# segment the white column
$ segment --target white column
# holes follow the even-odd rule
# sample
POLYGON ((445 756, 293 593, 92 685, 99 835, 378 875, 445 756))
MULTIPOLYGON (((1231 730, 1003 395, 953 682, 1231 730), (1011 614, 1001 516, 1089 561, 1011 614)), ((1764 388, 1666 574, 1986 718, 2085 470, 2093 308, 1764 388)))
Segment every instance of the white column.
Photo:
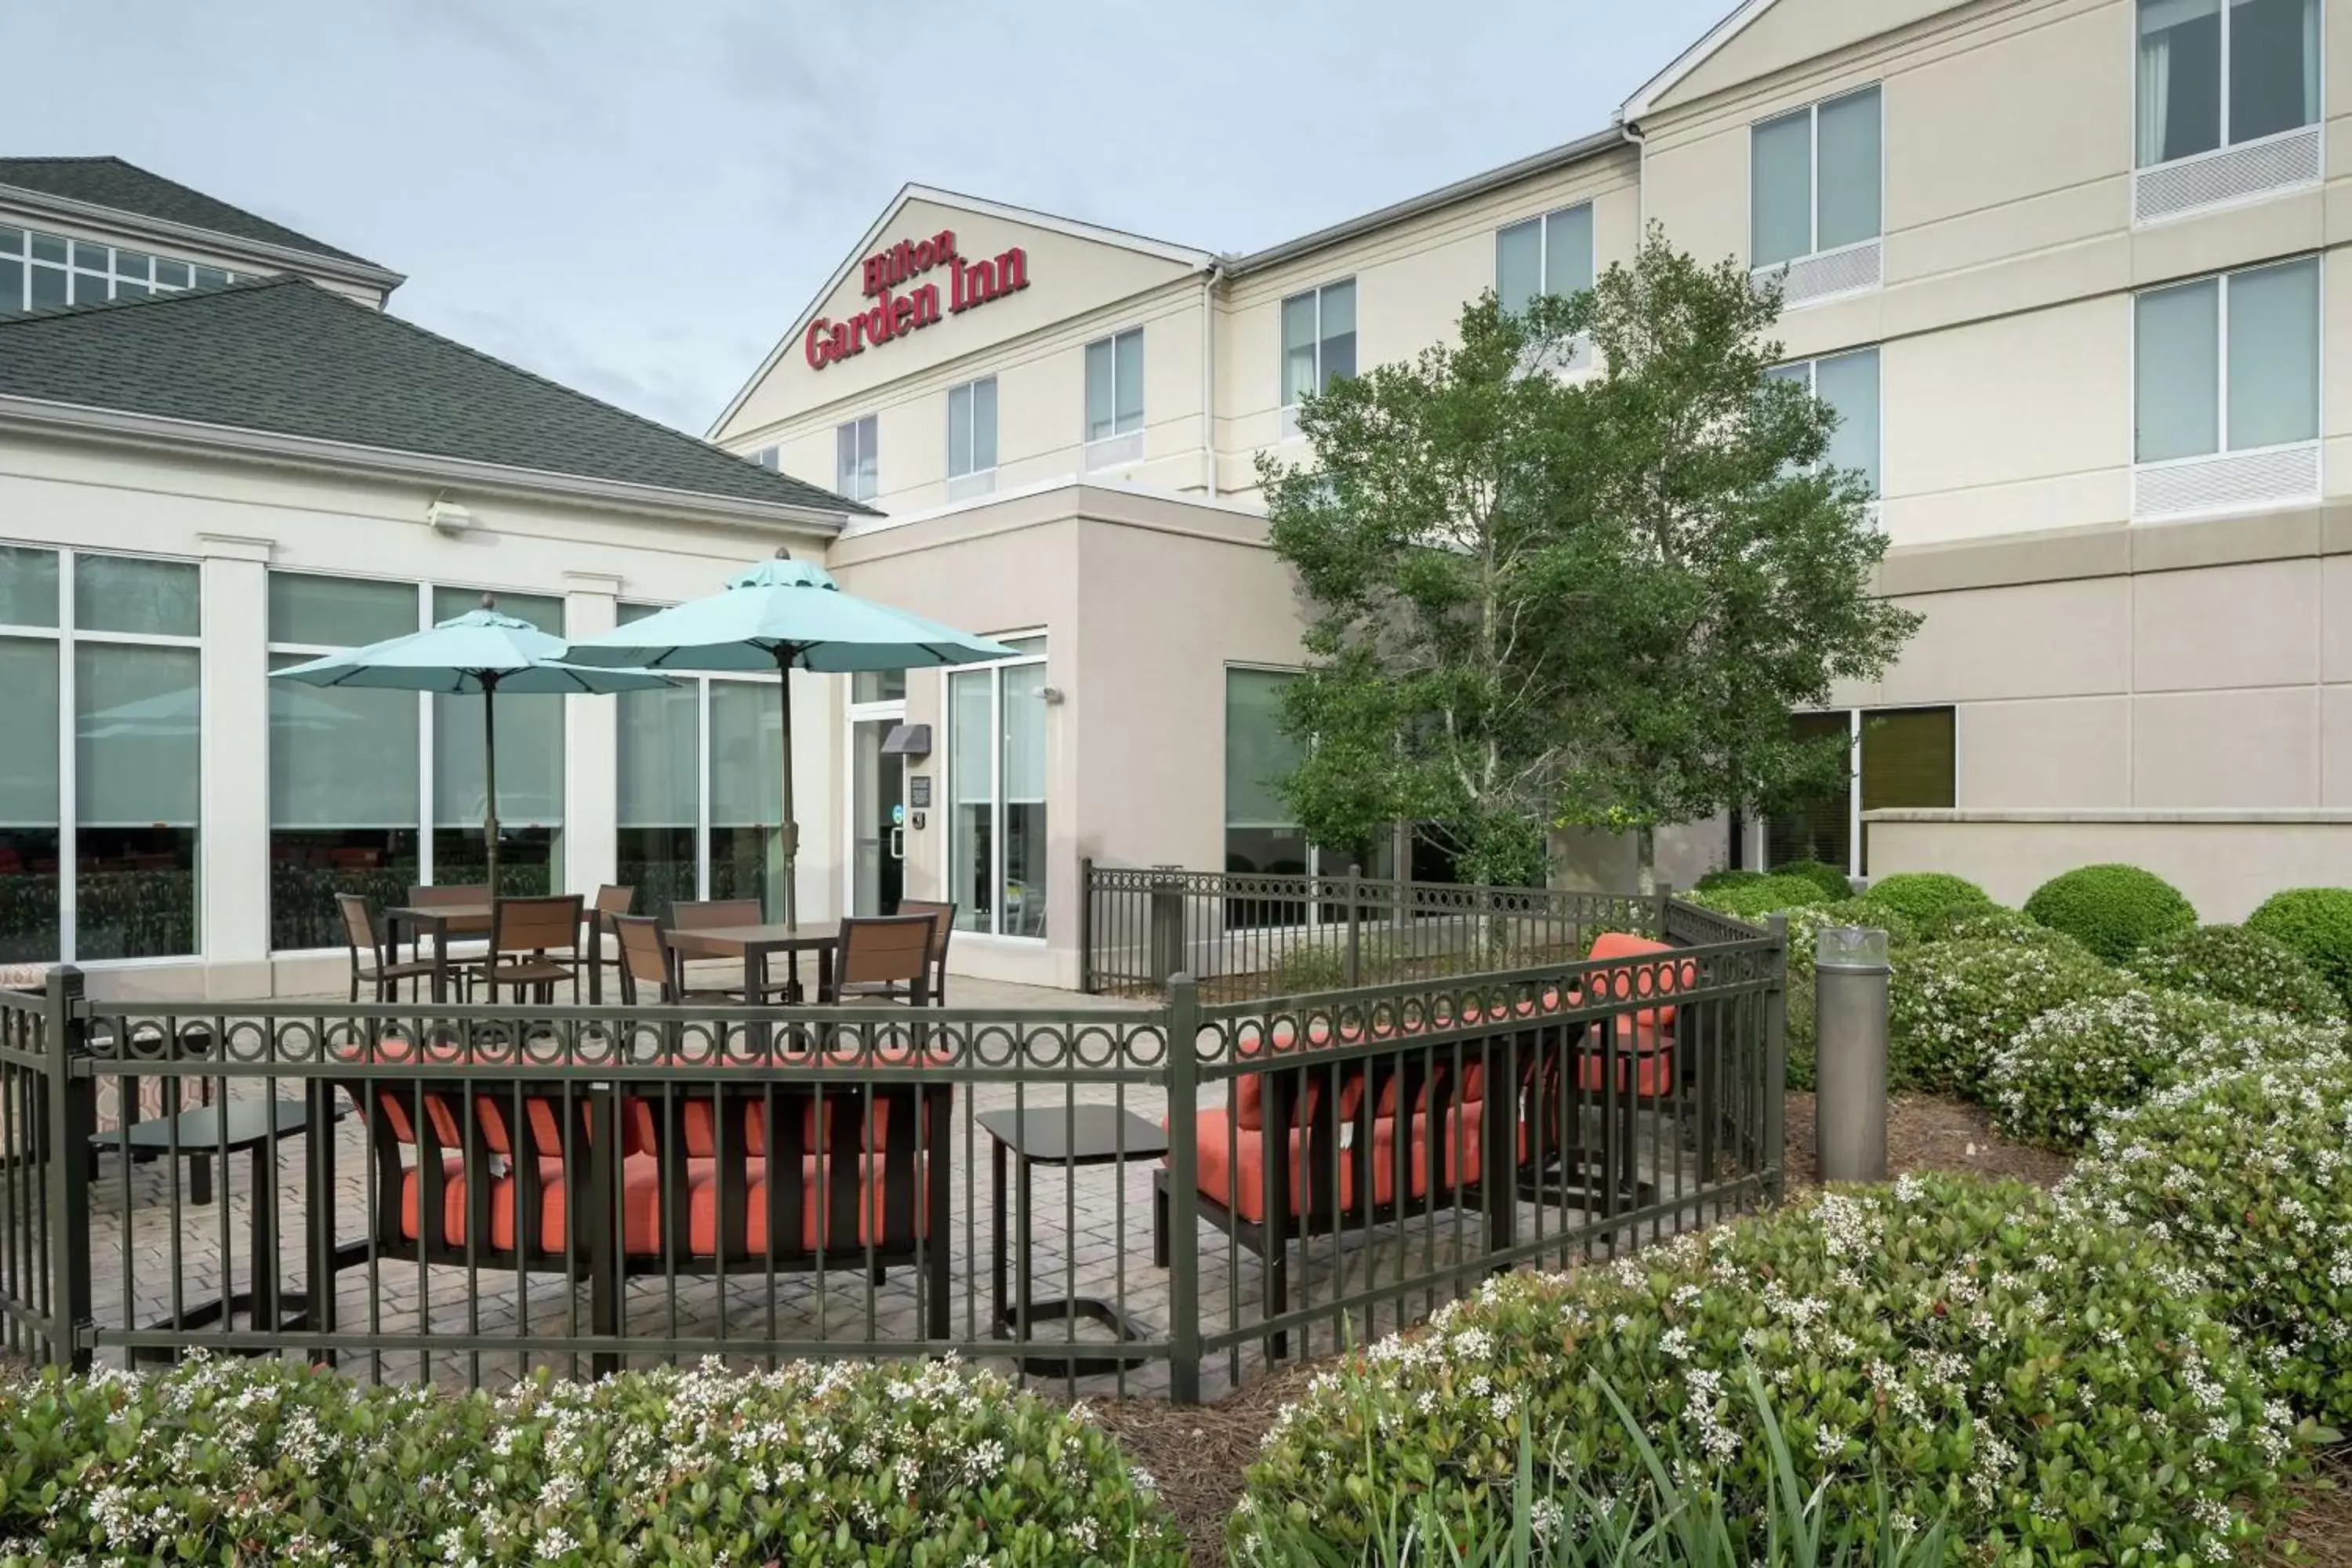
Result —
MULTIPOLYGON (((617 778, 617 721, 615 699, 609 696, 575 696, 565 699, 565 771, 564 890, 592 896, 598 886, 616 880, 617 778)), ((566 637, 581 641, 614 628, 620 578, 605 574, 570 572, 564 573, 566 637)))
POLYGON ((266 996, 273 991, 269 961, 270 826, 268 796, 268 567, 273 542, 260 538, 201 534, 200 758, 200 943, 205 963, 205 994, 217 999, 266 996))

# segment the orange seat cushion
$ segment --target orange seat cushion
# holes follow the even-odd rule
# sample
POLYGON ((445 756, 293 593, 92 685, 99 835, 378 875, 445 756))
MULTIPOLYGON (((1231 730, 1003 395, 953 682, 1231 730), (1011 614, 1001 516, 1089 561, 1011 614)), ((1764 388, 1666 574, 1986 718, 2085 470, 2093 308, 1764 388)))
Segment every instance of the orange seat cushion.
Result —
MULTIPOLYGON (((561 1159, 549 1158, 540 1161, 541 1187, 538 1221, 538 1248, 553 1254, 564 1250, 568 1218, 568 1188, 561 1159)), ((462 1247, 466 1242, 468 1211, 467 1173, 463 1159, 453 1154, 443 1161, 441 1236, 423 1238, 433 1244, 462 1247)), ((511 1174, 491 1177, 489 1237, 477 1246, 488 1251, 511 1253, 516 1247, 516 1212, 520 1184, 511 1174)), ((401 1191, 401 1235, 404 1239, 420 1239, 421 1167, 412 1165, 404 1172, 401 1191)))
MULTIPOLYGON (((909 1237, 892 1235, 883 1159, 877 1155, 860 1156, 858 1221, 856 1236, 835 1235, 829 1218, 833 1197, 830 1174, 821 1188, 819 1160, 813 1154, 803 1158, 800 1227, 804 1250, 852 1250, 905 1243, 909 1237)), ((648 1155, 625 1161, 624 1250, 632 1257, 661 1256, 663 1249, 664 1194, 660 1163, 648 1155)), ((718 1255, 719 1183, 716 1161, 691 1157, 682 1173, 688 1186, 689 1217, 685 1256, 706 1258, 718 1255)), ((764 1255, 768 1249, 769 1210, 766 1161, 748 1162, 743 1234, 730 1237, 729 1252, 764 1255)), ((916 1237, 929 1236, 924 1161, 918 1157, 913 1167, 913 1229, 916 1237)), ((830 1157, 824 1163, 828 1173, 839 1169, 830 1157)), ((673 1168, 671 1181, 682 1174, 673 1168)))

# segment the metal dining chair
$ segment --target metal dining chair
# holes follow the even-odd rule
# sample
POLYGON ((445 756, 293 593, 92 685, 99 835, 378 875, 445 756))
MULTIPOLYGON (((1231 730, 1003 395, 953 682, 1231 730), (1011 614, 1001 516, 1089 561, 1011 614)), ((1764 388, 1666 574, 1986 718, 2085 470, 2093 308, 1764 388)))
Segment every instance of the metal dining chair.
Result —
POLYGON ((517 1002, 523 1001, 527 987, 540 1002, 551 1002, 555 984, 570 980, 575 1004, 579 1002, 583 963, 582 940, 583 901, 577 894, 550 897, 503 898, 494 900, 488 955, 482 963, 482 975, 493 1001, 500 985, 513 985, 517 1002))
POLYGON ((928 914, 902 914, 898 916, 847 919, 841 922, 831 989, 821 1000, 830 1005, 873 1000, 900 1000, 920 1006, 928 1001, 934 929, 934 918, 928 914))
POLYGON ((591 996, 601 995, 604 972, 610 967, 617 974, 620 954, 617 940, 608 921, 614 917, 629 914, 634 905, 635 887, 607 884, 599 887, 585 914, 588 926, 583 956, 589 970, 591 996))
MULTIPOLYGON (((677 902, 674 904, 669 927, 676 931, 689 932, 693 931, 761 924, 764 913, 757 898, 677 902)), ((739 997, 746 994, 748 980, 741 966, 725 959, 698 959, 680 966, 681 984, 691 984, 696 991, 722 992, 731 989, 739 997), (731 974, 736 984, 731 987, 711 984, 725 974, 731 974)), ((789 995, 796 971, 796 963, 781 976, 772 973, 762 999, 780 1002, 789 995)))
POLYGON ((900 916, 926 915, 934 921, 934 929, 928 1000, 931 1005, 944 1005, 947 976, 947 954, 958 906, 951 902, 901 899, 896 910, 900 916))
POLYGON ((349 1000, 356 1004, 363 982, 372 988, 373 1000, 386 1002, 397 1000, 397 984, 403 980, 410 981, 412 999, 416 995, 418 983, 432 976, 437 965, 430 959, 395 962, 388 937, 374 908, 359 894, 339 893, 336 901, 345 931, 351 968, 349 1000))
POLYGON ((617 915, 607 917, 616 940, 618 976, 623 1005, 635 1006, 648 1002, 670 1005, 698 1004, 741 1005, 741 990, 705 989, 688 991, 681 983, 680 969, 664 938, 662 922, 651 916, 617 915))

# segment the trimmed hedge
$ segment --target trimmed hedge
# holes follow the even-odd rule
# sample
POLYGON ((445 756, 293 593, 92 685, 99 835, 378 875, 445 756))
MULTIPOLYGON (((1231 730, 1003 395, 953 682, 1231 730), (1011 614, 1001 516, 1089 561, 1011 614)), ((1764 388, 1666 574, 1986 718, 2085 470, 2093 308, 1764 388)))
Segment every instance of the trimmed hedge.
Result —
POLYGON ((1692 892, 1705 893, 1744 886, 1761 879, 1766 874, 1759 869, 1725 868, 1710 871, 1701 876, 1694 885, 1692 892))
POLYGON ((2352 1425, 2352 1064, 2338 1057, 2214 1075, 2160 1091, 2135 1110, 2099 1128, 2093 1151, 2059 1192, 2061 1205, 2112 1223, 2135 1225, 2175 1247, 2198 1274, 2271 1384, 2301 1413, 2339 1429, 2352 1425))
POLYGON ((1611 1495, 1638 1489, 1645 1471, 1596 1384, 1604 1377, 1630 1405, 1640 1429, 1659 1435, 1747 1518, 1760 1510, 1770 1463, 1753 1405, 1738 1390, 1746 1365, 1763 1374, 1790 1447, 1821 1465, 1831 1518, 1868 1509, 1876 1475, 1914 1520, 1948 1516, 1953 1536, 1985 1563, 2179 1563, 2252 1556, 2275 1510, 2281 1478, 2302 1468, 2296 1436, 2175 1256, 2147 1237, 2060 1211, 2032 1188, 1941 1174, 1824 1194, 1564 1278, 1515 1274, 1488 1283, 1476 1300, 1441 1310, 1427 1329, 1373 1346, 1358 1378, 1325 1373, 1276 1422, 1254 1467, 1230 1539, 1244 1546, 1261 1517, 1318 1537, 1348 1563, 1397 1507, 1426 1498, 1453 1518, 1508 1510, 1524 1432, 1533 1434, 1538 1468, 1611 1495))
POLYGON ((2052 1008, 2089 998, 2114 995, 2128 988, 2121 977, 2069 940, 2053 935, 2053 941, 2039 946, 2001 938, 1926 944, 1897 963, 1891 985, 1889 1076, 1893 1087, 1948 1092, 1980 1100, 1984 1076, 1995 1052, 2007 1046, 2032 1018, 2052 1008))
POLYGON ((2272 936, 2240 925, 2204 925, 2159 938, 2128 962, 2126 972, 2150 986, 2192 993, 2270 1011, 2316 1024, 2342 1023, 2346 1016, 2345 1002, 2294 950, 2272 936))
POLYGON ((2213 1071, 2257 1063, 2335 1056, 2343 1046, 2341 1027, 2302 1024, 2284 1016, 2178 991, 2135 992, 2063 1004, 2032 1018, 1990 1059, 1985 1083, 1996 1126, 2007 1135, 2071 1152, 2082 1147, 2103 1119, 2137 1105, 2151 1090, 2213 1071))
POLYGON ((1847 900, 1854 895, 1852 881, 1844 870, 1819 860, 1803 859, 1786 863, 1774 868, 1773 875, 1798 878, 1810 881, 1833 901, 1847 900))
POLYGON ((2281 891, 2271 896, 2244 922, 2247 928, 2279 941, 2297 952, 2337 994, 2352 998, 2352 888, 2312 888, 2281 891))
POLYGON ((1813 881, 1803 877, 1774 875, 1762 876, 1753 880, 1696 893, 1686 900, 1739 920, 1759 922, 1764 915, 1793 908, 1826 906, 1833 900, 1813 881))
POLYGON ((1916 926, 1954 907, 1993 908, 1993 901, 1975 884, 1955 875, 1937 872, 1895 873, 1874 881, 1863 896, 1870 901, 1899 911, 1916 926))
POLYGON ((0 1563, 105 1562, 320 1563, 956 1564, 973 1560, 1068 1566, 1136 1563, 1181 1568, 1186 1555, 1169 1515, 1106 1435, 1077 1415, 951 1363, 788 1365, 766 1374, 735 1375, 718 1367, 634 1373, 593 1384, 525 1384, 498 1397, 361 1386, 334 1373, 280 1363, 196 1360, 154 1376, 43 1377, 0 1389, 0 1563))
POLYGON ((2105 962, 2119 963, 2157 939, 2194 927, 2198 917, 2190 902, 2161 877, 2131 865, 2110 863, 2078 868, 2045 881, 2027 900, 2023 912, 2037 922, 2072 936, 2105 962))
POLYGON ((1955 905, 1919 923, 1921 938, 1929 942, 1967 942, 1998 940, 2044 949, 2058 949, 2073 954, 2087 954, 2087 950, 2071 937, 2032 921, 2021 911, 1999 905, 1977 906, 1955 905))

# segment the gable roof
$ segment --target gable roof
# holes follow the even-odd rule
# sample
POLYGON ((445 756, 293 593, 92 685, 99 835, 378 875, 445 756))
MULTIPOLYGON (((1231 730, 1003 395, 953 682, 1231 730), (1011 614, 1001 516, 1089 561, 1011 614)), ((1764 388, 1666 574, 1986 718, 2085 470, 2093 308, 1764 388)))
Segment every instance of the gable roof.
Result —
POLYGON ((798 340, 823 306, 895 225, 900 213, 912 202, 920 201, 1123 248, 1201 268, 1219 260, 1213 253, 1016 205, 908 182, 852 247, 766 357, 711 423, 706 433, 714 437, 735 415, 798 340))
POLYGON ((1733 11, 1643 86, 1621 107, 1617 117, 1621 123, 1635 123, 1651 111, 1660 98, 1728 44, 1778 0, 1741 0, 1733 11))
POLYGON ((870 510, 294 277, 273 277, 216 288, 0 319, 0 395, 573 479, 840 515, 870 510))
POLYGON ((114 157, 0 157, 0 185, 51 195, 110 210, 371 268, 379 265, 114 157))

